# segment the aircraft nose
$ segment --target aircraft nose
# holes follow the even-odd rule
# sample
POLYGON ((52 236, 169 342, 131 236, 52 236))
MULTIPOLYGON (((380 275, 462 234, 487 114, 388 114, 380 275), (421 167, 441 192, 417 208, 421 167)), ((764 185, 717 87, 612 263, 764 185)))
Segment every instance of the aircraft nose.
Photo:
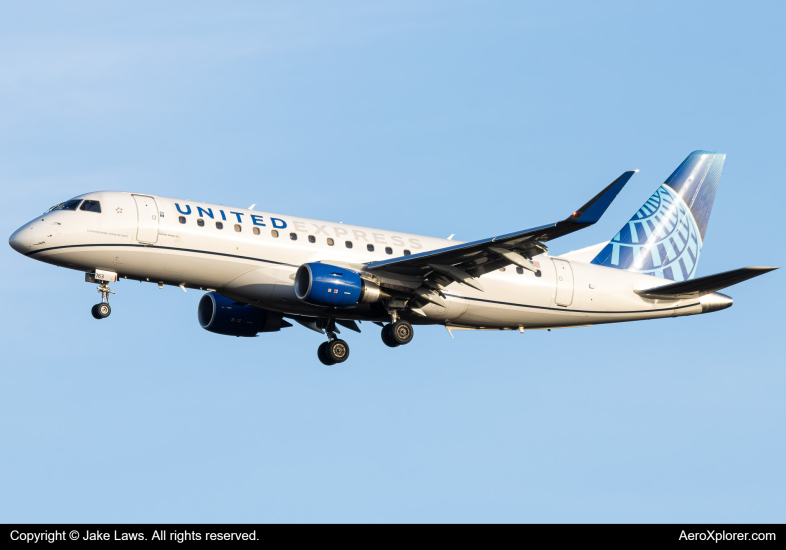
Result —
POLYGON ((9 238, 9 244, 13 249, 22 254, 29 252, 30 229, 26 227, 23 227, 14 232, 9 238))

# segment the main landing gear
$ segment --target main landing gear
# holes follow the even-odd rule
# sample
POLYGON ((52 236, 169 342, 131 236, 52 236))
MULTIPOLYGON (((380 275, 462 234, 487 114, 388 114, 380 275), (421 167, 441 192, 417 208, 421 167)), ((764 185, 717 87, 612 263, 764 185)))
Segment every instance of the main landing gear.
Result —
POLYGON ((318 357, 321 362, 326 365, 332 365, 344 362, 349 356, 349 345, 344 341, 339 339, 335 339, 328 342, 323 342, 318 349, 318 357))
POLYGON ((382 340, 389 347, 396 347, 408 344, 413 339, 414 333, 413 328, 409 322, 403 320, 399 320, 383 327, 381 333, 382 340))
POLYGON ((388 346, 392 348, 408 344, 413 339, 414 333, 412 325, 407 321, 399 319, 396 309, 391 311, 391 323, 382 327, 381 335, 383 342, 388 346))
POLYGON ((348 359, 350 350, 348 344, 344 341, 337 338, 335 333, 336 329, 334 320, 330 319, 324 328, 328 338, 328 341, 321 344, 318 349, 318 357, 321 362, 326 365, 333 365, 338 363, 342 363, 348 359))
POLYGON ((108 294, 115 294, 115 292, 110 290, 109 287, 108 282, 104 281, 97 287, 98 292, 102 294, 102 299, 101 303, 94 305, 90 311, 95 319, 103 319, 107 317, 111 314, 111 309, 108 303, 108 294))
MULTIPOLYGON (((331 365, 342 363, 349 358, 349 345, 343 340, 339 339, 336 335, 335 319, 322 319, 317 321, 316 327, 325 331, 328 341, 321 344, 318 348, 318 359, 325 365, 331 365)), ((409 322, 400 319, 394 310, 391 314, 391 323, 383 326, 381 333, 383 342, 390 347, 396 347, 410 343, 414 335, 413 327, 409 322)))

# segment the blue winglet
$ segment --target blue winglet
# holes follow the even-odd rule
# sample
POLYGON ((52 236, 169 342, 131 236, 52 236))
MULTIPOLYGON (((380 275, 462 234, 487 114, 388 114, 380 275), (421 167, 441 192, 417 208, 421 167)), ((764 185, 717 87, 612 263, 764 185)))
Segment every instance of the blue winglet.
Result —
POLYGON ((616 197, 632 176, 637 170, 625 172, 618 178, 576 212, 573 217, 576 223, 589 224, 594 224, 599 220, 616 197))

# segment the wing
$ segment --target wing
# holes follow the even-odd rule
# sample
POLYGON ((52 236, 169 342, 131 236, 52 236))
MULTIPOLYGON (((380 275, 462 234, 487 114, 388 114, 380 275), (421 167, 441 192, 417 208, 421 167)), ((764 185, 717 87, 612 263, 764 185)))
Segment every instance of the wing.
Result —
POLYGON ((548 249, 543 243, 592 225, 597 222, 614 199, 636 171, 626 171, 588 202, 566 219, 547 225, 454 246, 367 264, 366 269, 372 271, 382 271, 393 274, 423 276, 433 273, 452 282, 456 281, 483 290, 476 279, 486 273, 507 265, 514 264, 532 271, 538 271, 528 260, 548 249))
POLYGON ((635 293, 648 298, 669 299, 675 300, 689 298, 697 298, 720 290, 776 269, 776 267, 747 267, 739 269, 689 280, 641 290, 634 290, 635 293))

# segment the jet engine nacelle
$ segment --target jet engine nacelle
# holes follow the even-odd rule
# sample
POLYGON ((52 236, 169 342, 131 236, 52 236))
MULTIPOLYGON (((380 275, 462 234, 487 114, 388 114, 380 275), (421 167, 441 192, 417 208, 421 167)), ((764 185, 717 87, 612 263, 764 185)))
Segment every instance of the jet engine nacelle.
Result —
POLYGON ((255 336, 261 332, 272 332, 279 331, 284 326, 292 326, 282 320, 280 314, 240 303, 214 292, 209 292, 202 297, 198 306, 198 319, 202 328, 211 332, 224 335, 250 337, 255 336))
POLYGON ((344 268, 328 264, 316 263, 307 263, 300 266, 296 274, 295 283, 295 293, 301 301, 313 305, 342 308, 354 306, 361 302, 374 302, 387 295, 375 283, 361 278, 357 272, 344 268))

